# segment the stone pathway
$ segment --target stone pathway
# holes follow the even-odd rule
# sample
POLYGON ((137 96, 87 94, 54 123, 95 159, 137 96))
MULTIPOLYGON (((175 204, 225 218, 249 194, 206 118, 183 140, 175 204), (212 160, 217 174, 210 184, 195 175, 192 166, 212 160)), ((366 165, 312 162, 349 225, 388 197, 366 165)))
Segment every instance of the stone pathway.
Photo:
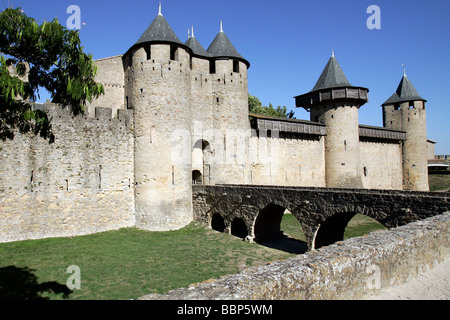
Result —
POLYGON ((416 278, 411 279, 404 284, 395 286, 382 290, 380 294, 368 298, 367 300, 450 300, 450 257, 437 266, 421 275, 416 278))

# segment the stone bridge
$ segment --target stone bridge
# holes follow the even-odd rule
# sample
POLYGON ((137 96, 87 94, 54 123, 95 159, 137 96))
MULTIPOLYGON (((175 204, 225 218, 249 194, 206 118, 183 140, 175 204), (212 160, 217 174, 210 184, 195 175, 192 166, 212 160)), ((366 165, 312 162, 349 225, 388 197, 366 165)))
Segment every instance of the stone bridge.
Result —
POLYGON ((314 249, 322 247, 343 239, 345 228, 353 216, 359 213, 373 218, 388 228, 392 228, 439 214, 450 210, 449 193, 401 191, 391 190, 345 189, 302 187, 259 186, 247 185, 193 185, 194 219, 203 223, 219 231, 227 232, 251 241, 263 241, 281 236, 280 224, 286 209, 290 211, 300 223, 305 235, 308 249, 314 249))

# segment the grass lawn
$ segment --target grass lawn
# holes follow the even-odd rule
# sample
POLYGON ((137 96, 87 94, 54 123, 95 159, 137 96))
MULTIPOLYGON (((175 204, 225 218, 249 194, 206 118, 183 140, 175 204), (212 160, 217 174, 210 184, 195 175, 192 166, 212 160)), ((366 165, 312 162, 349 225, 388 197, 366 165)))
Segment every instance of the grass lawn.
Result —
POLYGON ((450 174, 430 174, 429 177, 429 181, 430 191, 445 191, 450 190, 450 174))
MULTIPOLYGON (((151 232, 130 228, 84 236, 22 241, 0 244, 0 298, 33 299, 110 299, 115 300, 134 299, 149 293, 164 293, 170 290, 225 275, 235 273, 244 266, 262 265, 272 261, 289 258, 295 254, 254 243, 247 243, 236 237, 207 229, 197 223, 192 223, 179 231, 161 232, 151 232), (73 264, 80 268, 81 288, 68 291, 66 281, 72 274, 67 272, 67 268, 73 264)), ((353 235, 361 235, 382 226, 367 217, 357 216, 349 224, 347 230, 352 230, 353 235), (364 231, 354 233, 354 228, 363 230, 364 225, 364 231), (366 229, 367 224, 372 227, 366 229)), ((283 218, 282 230, 291 237, 301 241, 305 240, 299 224, 293 215, 288 214, 283 218)))

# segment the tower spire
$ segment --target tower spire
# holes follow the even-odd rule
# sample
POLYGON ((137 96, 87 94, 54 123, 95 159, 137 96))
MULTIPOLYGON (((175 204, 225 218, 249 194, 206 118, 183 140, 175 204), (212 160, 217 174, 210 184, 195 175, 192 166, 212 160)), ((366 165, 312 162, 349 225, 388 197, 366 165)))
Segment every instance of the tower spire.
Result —
POLYGON ((195 37, 194 34, 194 28, 195 27, 191 26, 191 37, 195 37))
POLYGON ((406 71, 405 66, 406 65, 402 64, 403 70, 403 76, 406 76, 406 71))
POLYGON ((220 23, 220 32, 223 32, 223 25, 221 20, 220 23))
POLYGON ((162 15, 161 4, 161 2, 159 2, 159 8, 158 15, 162 15))
POLYGON ((334 50, 333 48, 332 51, 332 55, 330 56, 335 57, 334 50))

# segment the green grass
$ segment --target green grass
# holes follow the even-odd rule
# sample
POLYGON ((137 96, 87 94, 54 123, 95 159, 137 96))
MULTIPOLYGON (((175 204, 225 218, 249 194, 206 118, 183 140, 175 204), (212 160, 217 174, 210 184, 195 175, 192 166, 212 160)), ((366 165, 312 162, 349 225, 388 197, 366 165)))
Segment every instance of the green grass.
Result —
MULTIPOLYGON (((289 258, 295 254, 254 243, 247 243, 233 236, 209 230, 196 223, 192 223, 179 231, 161 232, 151 232, 130 228, 84 236, 22 241, 0 244, 0 299, 5 297, 23 299, 108 299, 117 300, 134 299, 149 293, 164 293, 170 290, 237 272, 244 266, 263 265, 273 261, 289 258), (71 274, 65 272, 70 265, 77 265, 81 272, 81 289, 67 292, 66 281, 71 274)), ((381 226, 369 218, 357 215, 349 224, 348 230, 352 232, 352 236, 364 234, 381 226)), ((282 230, 291 237, 303 241, 305 239, 299 223, 293 216, 288 214, 282 220, 282 230)))
MULTIPOLYGON (((385 227, 375 220, 367 216, 359 214, 356 214, 350 221, 347 226, 345 230, 344 236, 344 240, 350 238, 364 235, 374 231, 381 230, 385 230, 385 227)), ((281 228, 285 234, 287 234, 291 237, 301 241, 306 241, 306 238, 301 228, 300 229, 300 224, 292 214, 288 214, 283 217, 281 228)))
POLYGON ((16 288, 28 288, 17 293, 16 297, 22 299, 41 298, 62 299, 64 294, 52 292, 52 288, 57 290, 65 285, 70 274, 66 273, 67 267, 71 265, 79 266, 81 273, 81 289, 75 290, 68 295, 67 299, 134 299, 149 293, 163 293, 176 288, 237 272, 242 265, 260 265, 275 260, 288 258, 291 254, 252 243, 247 243, 235 237, 206 229, 195 222, 180 230, 168 232, 148 232, 131 228, 85 236, 52 239, 32 240, 0 244, 0 297, 11 296, 10 290, 16 288), (41 293, 37 288, 48 288, 41 293), (16 278, 17 282, 12 282, 11 278, 16 278))
POLYGON ((430 191, 445 191, 450 190, 450 174, 430 174, 429 177, 429 181, 430 191))

